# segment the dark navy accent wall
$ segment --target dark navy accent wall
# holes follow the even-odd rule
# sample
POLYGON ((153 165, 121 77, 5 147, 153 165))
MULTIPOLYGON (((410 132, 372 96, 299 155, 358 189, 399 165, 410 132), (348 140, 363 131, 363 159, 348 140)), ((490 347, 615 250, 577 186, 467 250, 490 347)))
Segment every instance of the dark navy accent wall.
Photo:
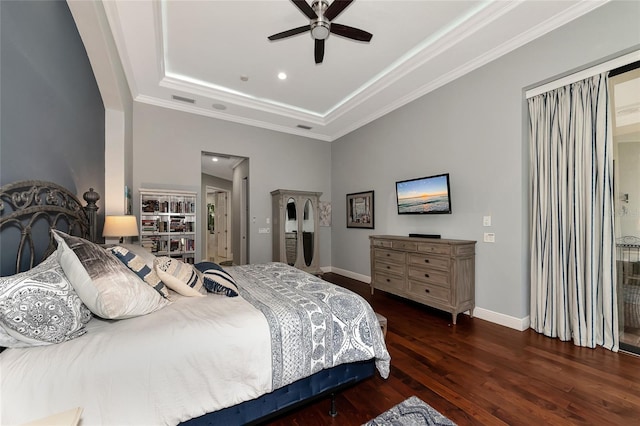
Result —
MULTIPOLYGON (((90 186, 104 196, 105 178, 105 111, 98 87, 84 46, 66 2, 61 0, 47 1, 13 1, 1 0, 0 5, 0 186, 19 180, 35 179, 53 181, 81 196, 90 186)), ((5 253, 3 249, 1 270, 5 276, 5 253)), ((5 237, 0 243, 0 250, 11 242, 5 237)), ((99 213, 103 213, 101 200, 99 213)))

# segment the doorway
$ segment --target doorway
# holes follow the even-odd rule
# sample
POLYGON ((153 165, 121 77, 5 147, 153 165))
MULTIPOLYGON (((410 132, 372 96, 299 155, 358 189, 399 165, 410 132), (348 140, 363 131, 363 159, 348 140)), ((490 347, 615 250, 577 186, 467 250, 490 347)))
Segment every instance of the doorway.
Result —
POLYGON ((248 208, 248 202, 244 203, 246 207, 241 207, 240 201, 244 191, 243 183, 248 179, 249 169, 248 165, 249 159, 245 157, 202 151, 201 156, 201 199, 203 223, 201 230, 201 245, 204 259, 227 266, 246 263, 248 247, 241 243, 241 238, 244 234, 240 226, 239 218, 246 215, 248 208))
POLYGON ((640 354, 640 62, 611 71, 609 75, 611 112, 614 148, 614 174, 616 253, 618 314, 620 338, 620 349, 640 354))
POLYGON ((230 191, 218 188, 207 186, 207 229, 206 256, 207 260, 223 265, 229 265, 233 264, 233 253, 231 250, 231 239, 232 231, 230 220, 231 202, 231 196, 230 191))

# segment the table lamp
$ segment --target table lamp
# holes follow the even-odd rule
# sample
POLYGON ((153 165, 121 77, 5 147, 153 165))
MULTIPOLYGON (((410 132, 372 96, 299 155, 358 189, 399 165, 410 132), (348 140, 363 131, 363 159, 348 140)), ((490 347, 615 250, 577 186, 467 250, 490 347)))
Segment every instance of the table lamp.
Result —
POLYGON ((113 237, 120 238, 119 242, 123 244, 125 236, 126 237, 138 236, 137 218, 133 215, 123 215, 119 216, 106 216, 103 231, 103 237, 113 237))

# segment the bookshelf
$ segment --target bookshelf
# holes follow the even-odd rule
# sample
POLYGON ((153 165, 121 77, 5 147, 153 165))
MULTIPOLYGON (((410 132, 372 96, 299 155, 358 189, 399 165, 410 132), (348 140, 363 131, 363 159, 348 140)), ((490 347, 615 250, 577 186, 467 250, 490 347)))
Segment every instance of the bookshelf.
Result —
POLYGON ((180 191, 140 189, 140 245, 157 256, 168 256, 180 259, 189 263, 194 263, 196 242, 196 208, 197 193, 193 192, 180 191))

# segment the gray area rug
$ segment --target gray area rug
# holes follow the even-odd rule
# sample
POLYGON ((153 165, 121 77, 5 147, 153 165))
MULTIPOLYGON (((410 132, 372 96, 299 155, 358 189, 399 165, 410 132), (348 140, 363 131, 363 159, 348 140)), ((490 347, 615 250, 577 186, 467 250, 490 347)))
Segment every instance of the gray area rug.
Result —
POLYGON ((441 414, 433 408, 414 395, 399 404, 366 423, 364 426, 413 426, 432 425, 437 426, 441 425, 452 426, 456 426, 453 422, 441 414))

